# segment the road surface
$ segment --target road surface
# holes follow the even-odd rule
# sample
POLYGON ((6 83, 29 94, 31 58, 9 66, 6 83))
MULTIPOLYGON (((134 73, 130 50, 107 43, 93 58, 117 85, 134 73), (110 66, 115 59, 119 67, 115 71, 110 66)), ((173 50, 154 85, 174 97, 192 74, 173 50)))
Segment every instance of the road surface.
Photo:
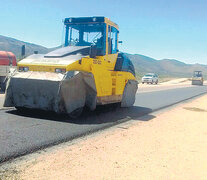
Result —
POLYGON ((4 94, 0 92, 0 110, 3 106, 4 98, 4 94))
POLYGON ((15 157, 32 152, 39 149, 73 139, 111 126, 131 119, 141 121, 151 120, 150 115, 142 119, 142 116, 151 112, 180 102, 202 94, 207 93, 207 86, 190 86, 188 87, 184 87, 173 89, 158 90, 150 92, 148 91, 137 94, 134 107, 128 108, 119 108, 117 109, 113 107, 99 107, 96 111, 92 112, 85 111, 80 119, 72 120, 67 117, 68 116, 58 115, 51 112, 31 111, 21 113, 15 110, 0 110, 0 162, 2 162, 15 157))

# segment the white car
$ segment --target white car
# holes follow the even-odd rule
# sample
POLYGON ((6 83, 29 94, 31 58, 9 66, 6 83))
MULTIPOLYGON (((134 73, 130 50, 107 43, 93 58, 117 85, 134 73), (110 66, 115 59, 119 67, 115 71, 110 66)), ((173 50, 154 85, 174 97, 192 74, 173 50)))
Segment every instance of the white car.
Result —
POLYGON ((152 73, 149 73, 145 75, 142 77, 142 84, 146 83, 149 84, 149 83, 154 84, 152 83, 158 84, 158 76, 156 74, 152 73))

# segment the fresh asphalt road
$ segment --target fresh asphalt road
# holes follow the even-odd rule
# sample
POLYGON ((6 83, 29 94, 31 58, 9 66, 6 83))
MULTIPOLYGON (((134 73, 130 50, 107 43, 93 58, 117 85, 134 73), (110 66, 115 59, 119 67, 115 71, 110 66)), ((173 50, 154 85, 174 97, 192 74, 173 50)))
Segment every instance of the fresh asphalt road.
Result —
POLYGON ((0 108, 4 107, 3 106, 4 98, 4 93, 3 95, 0 91, 0 108))
POLYGON ((22 112, 21 113, 15 110, 0 110, 0 162, 25 154, 29 153, 36 150, 62 142, 68 141, 73 139, 111 126, 131 119, 141 121, 146 121, 151 119, 155 116, 149 115, 150 112, 166 107, 202 94, 207 93, 207 86, 191 86, 187 87, 157 91, 137 93, 136 100, 134 107, 128 108, 115 108, 111 106, 103 107, 99 107, 96 111, 92 112, 85 111, 80 119, 72 120, 63 115, 57 115, 51 112, 32 111, 22 112), (148 115, 143 117, 142 116, 148 114, 148 115))

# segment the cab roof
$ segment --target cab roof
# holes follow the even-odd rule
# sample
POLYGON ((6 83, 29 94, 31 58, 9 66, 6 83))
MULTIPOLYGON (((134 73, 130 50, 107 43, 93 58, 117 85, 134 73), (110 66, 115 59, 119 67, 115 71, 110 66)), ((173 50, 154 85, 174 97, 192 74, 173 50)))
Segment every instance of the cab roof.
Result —
POLYGON ((70 24, 80 24, 85 23, 83 24, 88 23, 105 23, 110 25, 114 27, 118 30, 119 28, 117 24, 113 22, 108 18, 100 16, 94 16, 92 17, 75 17, 65 18, 64 23, 65 25, 70 24))

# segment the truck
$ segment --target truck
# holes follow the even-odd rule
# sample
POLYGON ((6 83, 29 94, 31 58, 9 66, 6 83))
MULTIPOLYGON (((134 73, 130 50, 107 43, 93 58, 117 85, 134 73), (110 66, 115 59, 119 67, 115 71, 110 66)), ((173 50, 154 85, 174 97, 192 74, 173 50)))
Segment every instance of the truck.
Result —
POLYGON ((8 79, 9 74, 15 69, 16 69, 17 65, 16 57, 12 52, 4 51, 0 51, 0 87, 1 91, 3 91, 4 92, 6 88, 6 84, 8 79))
POLYGON ((149 84, 149 83, 154 84, 152 83, 158 84, 158 75, 157 75, 153 73, 149 73, 145 74, 142 78, 142 84, 146 83, 149 84))

